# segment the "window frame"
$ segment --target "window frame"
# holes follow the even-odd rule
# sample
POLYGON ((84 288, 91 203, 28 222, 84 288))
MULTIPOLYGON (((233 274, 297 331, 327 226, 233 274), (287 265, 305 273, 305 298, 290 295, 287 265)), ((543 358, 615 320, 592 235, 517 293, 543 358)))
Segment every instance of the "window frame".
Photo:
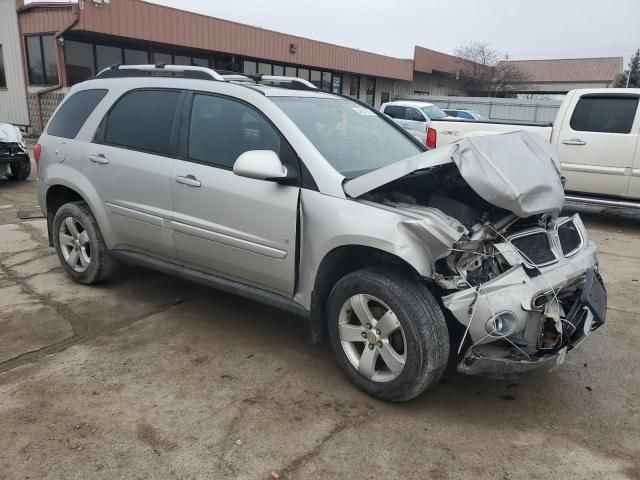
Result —
POLYGON ((227 171, 233 171, 233 167, 195 159, 189 157, 189 141, 191 125, 191 118, 194 100, 196 95, 202 95, 224 99, 230 101, 234 101, 245 106, 264 119, 267 124, 271 126, 280 138, 280 152, 279 156, 280 160, 285 166, 294 168, 296 176, 296 181, 293 185, 298 187, 302 187, 304 165, 298 154, 290 143, 281 131, 263 112, 254 105, 246 101, 239 98, 214 92, 197 90, 187 90, 181 109, 179 116, 179 123, 177 139, 177 153, 175 158, 184 161, 198 164, 227 171), (288 158, 281 158, 284 156, 288 158))
POLYGON ((137 152, 139 152, 173 159, 177 158, 178 146, 178 136, 179 132, 182 108, 188 91, 183 89, 175 88, 149 87, 140 87, 123 92, 112 104, 101 120, 97 128, 91 143, 137 152), (129 94, 140 91, 166 91, 177 92, 180 94, 174 115, 172 128, 170 136, 168 153, 162 153, 106 142, 108 119, 115 107, 129 94))
POLYGON ((29 34, 24 36, 24 45, 26 57, 28 80, 30 86, 50 86, 58 84, 60 81, 60 74, 58 62, 58 54, 55 36, 55 33, 47 32, 45 33, 29 34), (38 38, 40 50, 39 60, 42 66, 42 74, 44 83, 36 83, 32 81, 32 69, 29 62, 30 56, 28 42, 28 38, 38 38), (55 61, 56 67, 56 77, 55 82, 49 83, 48 75, 45 66, 45 58, 43 37, 52 37, 54 44, 54 50, 56 57, 55 61))

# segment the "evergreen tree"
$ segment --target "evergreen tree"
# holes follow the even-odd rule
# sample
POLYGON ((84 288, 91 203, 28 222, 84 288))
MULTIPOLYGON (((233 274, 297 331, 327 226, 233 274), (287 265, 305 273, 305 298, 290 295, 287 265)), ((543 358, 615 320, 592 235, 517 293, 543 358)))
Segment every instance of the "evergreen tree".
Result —
POLYGON ((628 81, 628 88, 640 88, 640 47, 631 58, 627 69, 625 69, 619 79, 618 84, 619 87, 626 87, 628 81))

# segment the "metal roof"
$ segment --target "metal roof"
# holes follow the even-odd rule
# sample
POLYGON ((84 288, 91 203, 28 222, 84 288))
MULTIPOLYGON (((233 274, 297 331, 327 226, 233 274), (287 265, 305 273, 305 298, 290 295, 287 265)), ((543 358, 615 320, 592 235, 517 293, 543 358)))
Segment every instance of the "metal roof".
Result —
POLYGON ((623 57, 606 57, 601 58, 558 59, 544 60, 516 60, 503 62, 514 66, 527 77, 527 82, 536 83, 555 82, 585 83, 592 82, 614 82, 622 71, 623 57))

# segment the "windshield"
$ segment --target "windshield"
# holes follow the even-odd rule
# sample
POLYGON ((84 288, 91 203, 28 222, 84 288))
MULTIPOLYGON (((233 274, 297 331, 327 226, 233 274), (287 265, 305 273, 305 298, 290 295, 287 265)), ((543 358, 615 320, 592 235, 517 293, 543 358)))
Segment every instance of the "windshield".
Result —
POLYGON ((445 112, 438 107, 434 105, 430 105, 430 106, 421 107, 421 110, 426 114, 429 119, 434 120, 441 119, 447 116, 445 112))
POLYGON ((379 116, 373 111, 347 99, 339 98, 289 97, 269 97, 272 101, 290 117, 331 165, 340 173, 348 178, 353 178, 398 161, 421 153, 423 150, 400 131, 379 116))

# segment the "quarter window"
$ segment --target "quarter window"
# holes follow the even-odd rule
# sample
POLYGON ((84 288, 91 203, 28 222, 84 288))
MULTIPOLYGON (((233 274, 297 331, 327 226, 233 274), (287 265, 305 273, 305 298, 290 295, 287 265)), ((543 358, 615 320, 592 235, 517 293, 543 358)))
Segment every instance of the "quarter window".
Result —
POLYGON ((411 107, 406 109, 405 118, 407 120, 420 122, 424 122, 426 121, 424 117, 416 108, 411 108, 411 107))
POLYGON ((188 147, 188 157, 193 160, 229 168, 231 168, 239 156, 246 151, 257 150, 272 150, 279 155, 281 143, 280 135, 266 120, 261 114, 248 106, 237 101, 211 95, 195 94, 193 102, 190 124, 188 147))
POLYGON ((165 155, 171 155, 173 151, 171 144, 171 138, 180 92, 171 90, 138 90, 125 94, 116 104, 108 115, 105 126, 105 143, 116 146, 165 155))
POLYGON ((605 96, 593 97, 587 96, 582 98, 578 101, 570 122, 571 128, 576 131, 616 133, 626 134, 630 133, 638 107, 639 97, 621 97, 605 96))
POLYGON ((26 37, 27 63, 28 63, 29 83, 33 85, 54 85, 58 83, 58 77, 55 40, 53 35, 37 35, 26 37))
POLYGON ((80 91, 74 94, 63 103, 51 121, 47 129, 49 135, 71 139, 75 138, 89 116, 93 111, 99 102, 103 99, 107 92, 107 89, 92 89, 80 91))

